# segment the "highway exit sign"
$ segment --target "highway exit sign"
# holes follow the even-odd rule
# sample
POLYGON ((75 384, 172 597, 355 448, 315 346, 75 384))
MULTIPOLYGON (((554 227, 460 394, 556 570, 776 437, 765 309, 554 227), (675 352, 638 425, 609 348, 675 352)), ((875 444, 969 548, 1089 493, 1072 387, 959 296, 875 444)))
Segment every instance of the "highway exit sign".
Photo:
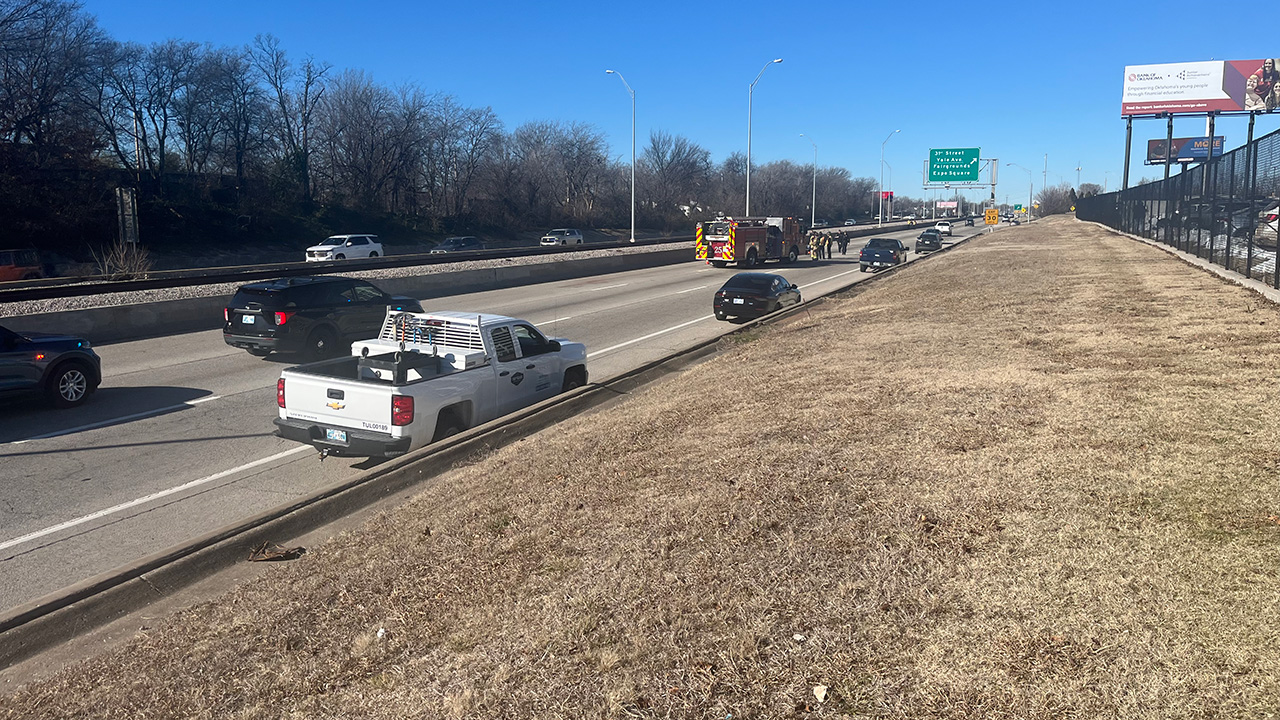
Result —
POLYGON ((999 213, 998 209, 990 208, 984 211, 985 224, 990 225, 995 225, 999 223, 999 213))
POLYGON ((1016 211, 1022 211, 1024 205, 1020 204, 1015 204, 1014 209, 1016 211))
POLYGON ((928 181, 944 183, 955 182, 979 182, 979 148, 951 148, 949 149, 930 149, 928 181))

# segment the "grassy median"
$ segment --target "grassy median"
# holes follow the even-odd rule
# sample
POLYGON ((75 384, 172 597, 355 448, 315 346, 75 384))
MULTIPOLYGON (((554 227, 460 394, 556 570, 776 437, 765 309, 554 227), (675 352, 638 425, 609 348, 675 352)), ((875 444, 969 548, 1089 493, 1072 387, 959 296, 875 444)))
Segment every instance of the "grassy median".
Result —
POLYGON ((865 717, 906 718, 1247 718, 1280 713, 1280 425, 1277 421, 1280 311, 1260 298, 1146 246, 1063 217, 989 235, 776 324, 727 340, 716 357, 615 405, 504 449, 451 473, 412 501, 255 582, 146 631, 126 646, 0 699, 0 716, 29 718, 696 718, 865 717))

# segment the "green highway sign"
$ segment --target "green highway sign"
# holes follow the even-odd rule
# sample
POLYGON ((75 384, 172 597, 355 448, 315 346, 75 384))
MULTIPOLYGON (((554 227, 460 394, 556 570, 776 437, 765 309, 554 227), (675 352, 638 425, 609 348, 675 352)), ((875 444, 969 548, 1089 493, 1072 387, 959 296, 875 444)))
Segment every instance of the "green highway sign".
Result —
POLYGON ((952 148, 950 149, 930 149, 928 181, 941 183, 960 182, 979 182, 979 148, 952 148))
POLYGON ((1014 209, 1016 211, 1021 211, 1023 208, 1022 204, 1015 204, 1014 209))

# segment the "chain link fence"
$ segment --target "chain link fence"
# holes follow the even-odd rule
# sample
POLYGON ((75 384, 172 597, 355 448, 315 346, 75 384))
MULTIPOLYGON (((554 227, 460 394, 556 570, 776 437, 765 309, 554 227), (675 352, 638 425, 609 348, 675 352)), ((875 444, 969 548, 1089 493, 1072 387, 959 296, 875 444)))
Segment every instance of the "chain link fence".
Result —
POLYGON ((1121 191, 1079 199, 1075 205, 1078 219, 1098 222, 1116 230, 1160 242, 1225 267, 1240 274, 1280 288, 1280 274, 1276 270, 1277 241, 1280 228, 1280 130, 1216 158, 1211 165, 1203 163, 1164 180, 1143 184, 1121 191))

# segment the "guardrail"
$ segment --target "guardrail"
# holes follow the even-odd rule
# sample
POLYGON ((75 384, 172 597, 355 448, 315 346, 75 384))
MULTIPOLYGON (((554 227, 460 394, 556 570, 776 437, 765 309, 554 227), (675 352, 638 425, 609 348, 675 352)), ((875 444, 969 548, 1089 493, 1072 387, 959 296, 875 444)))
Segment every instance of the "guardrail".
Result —
POLYGON ((102 278, 54 279, 50 281, 21 281, 21 287, 10 287, 20 283, 6 283, 0 290, 0 303, 57 298, 99 295, 111 293, 228 283, 237 283, 291 276, 335 274, 380 269, 445 264, 473 260, 493 259, 574 253, 605 249, 655 245, 693 240, 692 234, 628 242, 593 243, 564 247, 534 247, 442 253, 419 253, 386 257, 346 260, 320 263, 298 262, 185 270, 148 272, 144 278, 121 280, 102 278))

